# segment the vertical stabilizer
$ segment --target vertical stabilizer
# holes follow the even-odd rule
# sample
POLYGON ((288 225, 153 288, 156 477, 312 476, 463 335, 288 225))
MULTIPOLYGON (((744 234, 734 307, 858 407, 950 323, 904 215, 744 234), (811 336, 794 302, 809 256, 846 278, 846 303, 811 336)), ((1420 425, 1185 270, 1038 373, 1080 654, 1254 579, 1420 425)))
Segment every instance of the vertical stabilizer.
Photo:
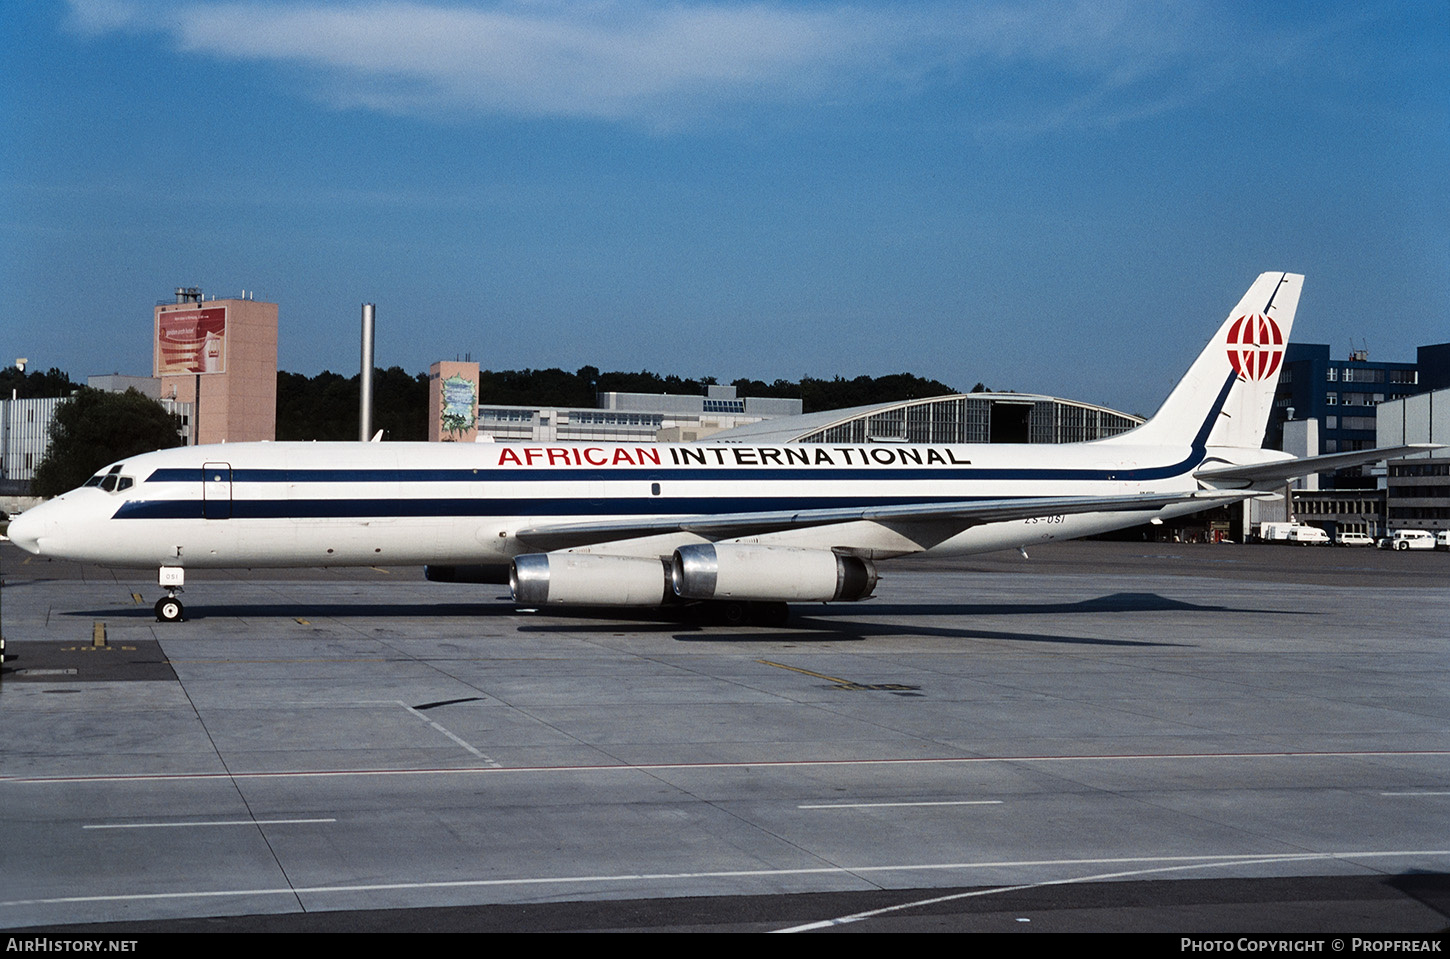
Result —
POLYGON ((1256 280, 1155 415, 1141 427, 1106 442, 1256 448, 1261 447, 1303 281, 1297 273, 1266 272, 1256 280))

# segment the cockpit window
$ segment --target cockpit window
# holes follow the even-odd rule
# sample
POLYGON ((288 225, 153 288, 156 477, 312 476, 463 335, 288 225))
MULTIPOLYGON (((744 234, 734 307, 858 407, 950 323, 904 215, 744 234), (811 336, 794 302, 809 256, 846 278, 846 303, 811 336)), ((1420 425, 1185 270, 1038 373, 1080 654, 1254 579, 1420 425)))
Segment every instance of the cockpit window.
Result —
POLYGON ((87 487, 98 487, 108 492, 117 492, 131 488, 134 484, 134 478, 120 475, 125 464, 116 464, 107 471, 94 476, 83 485, 87 487))
POLYGON ((121 475, 126 463, 118 463, 111 466, 104 471, 96 474, 83 483, 81 488, 99 488, 111 493, 123 491, 132 488, 137 483, 134 477, 121 475))

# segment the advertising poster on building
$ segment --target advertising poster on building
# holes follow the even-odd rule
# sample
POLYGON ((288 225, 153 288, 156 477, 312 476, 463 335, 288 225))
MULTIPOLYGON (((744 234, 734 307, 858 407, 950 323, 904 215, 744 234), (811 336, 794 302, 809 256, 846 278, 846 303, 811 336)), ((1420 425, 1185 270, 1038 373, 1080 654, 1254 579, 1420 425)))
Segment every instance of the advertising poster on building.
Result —
POLYGON ((156 350, 156 376, 191 373, 220 373, 226 370, 226 306, 189 310, 162 311, 158 318, 156 350))
POLYGON ((441 423, 443 430, 456 436, 474 428, 477 403, 476 387, 472 380, 458 374, 445 379, 442 384, 441 423))

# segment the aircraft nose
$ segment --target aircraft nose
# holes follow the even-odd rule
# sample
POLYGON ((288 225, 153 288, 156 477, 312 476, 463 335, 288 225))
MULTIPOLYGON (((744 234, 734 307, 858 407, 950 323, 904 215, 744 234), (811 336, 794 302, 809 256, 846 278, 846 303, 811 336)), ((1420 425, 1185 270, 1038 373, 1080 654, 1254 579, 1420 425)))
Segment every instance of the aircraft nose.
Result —
POLYGON ((23 513, 11 520, 7 532, 9 539, 22 549, 33 554, 40 554, 39 539, 50 524, 41 514, 41 508, 37 508, 23 513))

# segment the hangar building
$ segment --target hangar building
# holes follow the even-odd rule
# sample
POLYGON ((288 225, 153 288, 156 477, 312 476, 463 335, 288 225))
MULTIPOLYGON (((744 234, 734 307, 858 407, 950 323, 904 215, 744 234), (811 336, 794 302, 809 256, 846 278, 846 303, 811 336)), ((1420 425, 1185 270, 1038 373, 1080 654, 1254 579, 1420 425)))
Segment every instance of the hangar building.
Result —
POLYGON ((772 419, 712 435, 712 441, 768 444, 798 442, 807 443, 1063 443, 1090 440, 1119 434, 1144 423, 1143 418, 1086 403, 1036 394, 980 392, 914 399, 772 419))

